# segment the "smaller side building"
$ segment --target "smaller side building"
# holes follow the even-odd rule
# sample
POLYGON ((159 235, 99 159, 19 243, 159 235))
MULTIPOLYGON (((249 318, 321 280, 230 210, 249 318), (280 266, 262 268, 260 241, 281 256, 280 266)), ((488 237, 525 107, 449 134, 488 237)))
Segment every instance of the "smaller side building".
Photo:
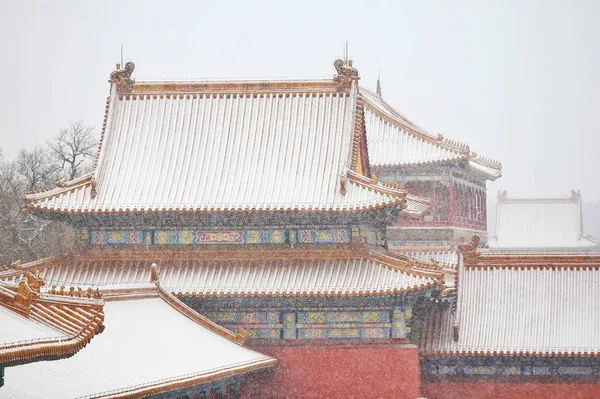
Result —
POLYGON ((486 182, 498 179, 501 175, 502 166, 499 162, 480 156, 466 144, 447 138, 440 134, 432 134, 409 120, 384 101, 379 90, 376 94, 362 88, 365 107, 364 115, 368 142, 368 154, 372 172, 383 181, 400 186, 412 193, 430 199, 429 211, 422 215, 403 215, 392 225, 387 228, 388 245, 398 248, 415 247, 451 247, 463 236, 479 235, 485 244, 487 237, 486 182))
POLYGON ((583 232, 582 204, 580 192, 572 190, 570 197, 553 199, 516 199, 508 198, 506 190, 498 193, 497 214, 495 234, 491 235, 488 241, 489 248, 495 252, 532 252, 536 253, 561 252, 600 252, 600 240, 587 236, 583 232))
POLYGON ((489 249, 477 249, 481 239, 475 236, 470 242, 459 245, 456 285, 457 294, 455 302, 444 303, 425 320, 420 340, 423 393, 429 399, 474 397, 483 398, 596 398, 600 396, 600 340, 597 332, 600 327, 598 287, 600 280, 600 241, 582 234, 581 194, 573 190, 569 199, 508 199, 505 191, 499 194, 496 232, 488 241, 489 249))

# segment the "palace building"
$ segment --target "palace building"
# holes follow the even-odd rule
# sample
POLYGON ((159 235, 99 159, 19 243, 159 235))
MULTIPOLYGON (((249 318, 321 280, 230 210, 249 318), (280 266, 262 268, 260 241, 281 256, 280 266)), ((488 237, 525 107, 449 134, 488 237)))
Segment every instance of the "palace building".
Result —
MULTIPOLYGON (((81 232, 77 251, 13 267, 0 273, 0 320, 10 328, 0 330, 1 393, 10 397, 311 398, 401 398, 482 397, 547 396, 531 392, 597 394, 600 313, 597 307, 600 255, 568 248, 573 244, 560 235, 561 253, 511 252, 520 218, 504 216, 487 248, 477 249, 487 239, 486 182, 501 177, 501 164, 475 154, 467 145, 424 131, 382 100, 380 85, 374 93, 361 87, 352 61, 336 60, 332 79, 253 81, 149 82, 134 80, 132 61, 112 72, 100 143, 93 172, 46 191, 27 195, 28 210, 38 216, 68 222, 81 232)), ((578 242, 594 242, 577 231, 568 231, 578 242)), ((498 212, 511 212, 508 202, 498 212)))

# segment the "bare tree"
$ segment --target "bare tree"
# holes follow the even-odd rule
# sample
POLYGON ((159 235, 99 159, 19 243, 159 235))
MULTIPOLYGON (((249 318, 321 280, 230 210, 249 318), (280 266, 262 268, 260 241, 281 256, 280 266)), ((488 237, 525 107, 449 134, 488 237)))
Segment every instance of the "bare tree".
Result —
POLYGON ((80 120, 75 122, 71 122, 68 128, 61 130, 55 141, 49 144, 54 160, 59 163, 68 180, 71 180, 82 174, 84 168, 87 162, 92 160, 97 144, 94 135, 94 128, 83 125, 85 124, 80 120))
POLYGON ((21 150, 18 156, 16 166, 18 174, 24 179, 25 185, 24 189, 28 192, 48 187, 55 183, 58 176, 59 167, 54 163, 48 150, 36 146, 31 151, 21 150))
POLYGON ((0 149, 0 270, 6 265, 19 259, 25 262, 47 256, 72 250, 77 240, 78 234, 74 228, 64 223, 48 220, 35 214, 24 211, 25 202, 23 195, 28 192, 54 187, 59 177, 72 179, 77 178, 92 161, 96 144, 92 129, 87 127, 80 121, 71 124, 67 129, 62 130, 55 140, 46 147, 35 147, 30 150, 21 150, 15 161, 8 161, 3 158, 0 149))

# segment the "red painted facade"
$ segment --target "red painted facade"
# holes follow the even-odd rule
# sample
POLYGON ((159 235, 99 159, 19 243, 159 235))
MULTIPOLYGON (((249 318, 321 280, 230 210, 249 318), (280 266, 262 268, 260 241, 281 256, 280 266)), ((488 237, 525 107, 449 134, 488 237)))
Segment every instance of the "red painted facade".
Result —
POLYGON ((527 382, 522 379, 501 382, 488 380, 467 382, 457 382, 423 381, 423 397, 430 399, 517 399, 521 398, 534 399, 600 399, 600 381, 587 381, 587 383, 561 382, 557 380, 548 380, 532 379, 528 377, 527 382))
POLYGON ((418 350, 414 345, 392 343, 371 345, 363 343, 359 344, 316 345, 311 343, 289 346, 252 346, 253 349, 276 358, 281 362, 275 370, 249 377, 242 389, 242 398, 377 398, 414 399, 420 397, 420 376, 418 350))
POLYGON ((472 183, 452 181, 445 183, 438 181, 409 181, 404 183, 405 188, 410 192, 416 195, 431 199, 430 212, 419 219, 403 218, 398 221, 397 225, 407 227, 452 227, 470 229, 478 231, 487 231, 486 189, 485 185, 478 187, 472 183))

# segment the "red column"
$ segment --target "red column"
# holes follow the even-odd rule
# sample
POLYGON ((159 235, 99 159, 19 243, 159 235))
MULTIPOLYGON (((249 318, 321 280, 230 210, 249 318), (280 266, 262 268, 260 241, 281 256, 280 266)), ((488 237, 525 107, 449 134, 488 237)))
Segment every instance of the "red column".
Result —
POLYGON ((457 212, 457 216, 456 225, 459 225, 464 219, 465 212, 464 195, 462 185, 458 184, 456 186, 457 192, 457 202, 456 206, 457 212))
POLYGON ((486 191, 482 189, 481 199, 482 197, 482 222, 483 230, 487 230, 487 202, 486 191))
POLYGON ((468 220, 471 225, 475 218, 475 207, 474 202, 475 200, 474 189, 468 186, 467 191, 468 197, 469 215, 468 220))
POLYGON ((456 204, 455 197, 456 193, 455 192, 455 186, 453 181, 450 181, 449 188, 448 220, 449 225, 452 226, 454 225, 455 217, 455 211, 456 213, 455 204, 456 204))
POLYGON ((429 197, 431 200, 431 214, 434 218, 434 220, 438 220, 438 218, 435 218, 435 216, 439 217, 438 212, 437 198, 436 191, 437 182, 433 181, 431 182, 430 183, 430 193, 429 197))

